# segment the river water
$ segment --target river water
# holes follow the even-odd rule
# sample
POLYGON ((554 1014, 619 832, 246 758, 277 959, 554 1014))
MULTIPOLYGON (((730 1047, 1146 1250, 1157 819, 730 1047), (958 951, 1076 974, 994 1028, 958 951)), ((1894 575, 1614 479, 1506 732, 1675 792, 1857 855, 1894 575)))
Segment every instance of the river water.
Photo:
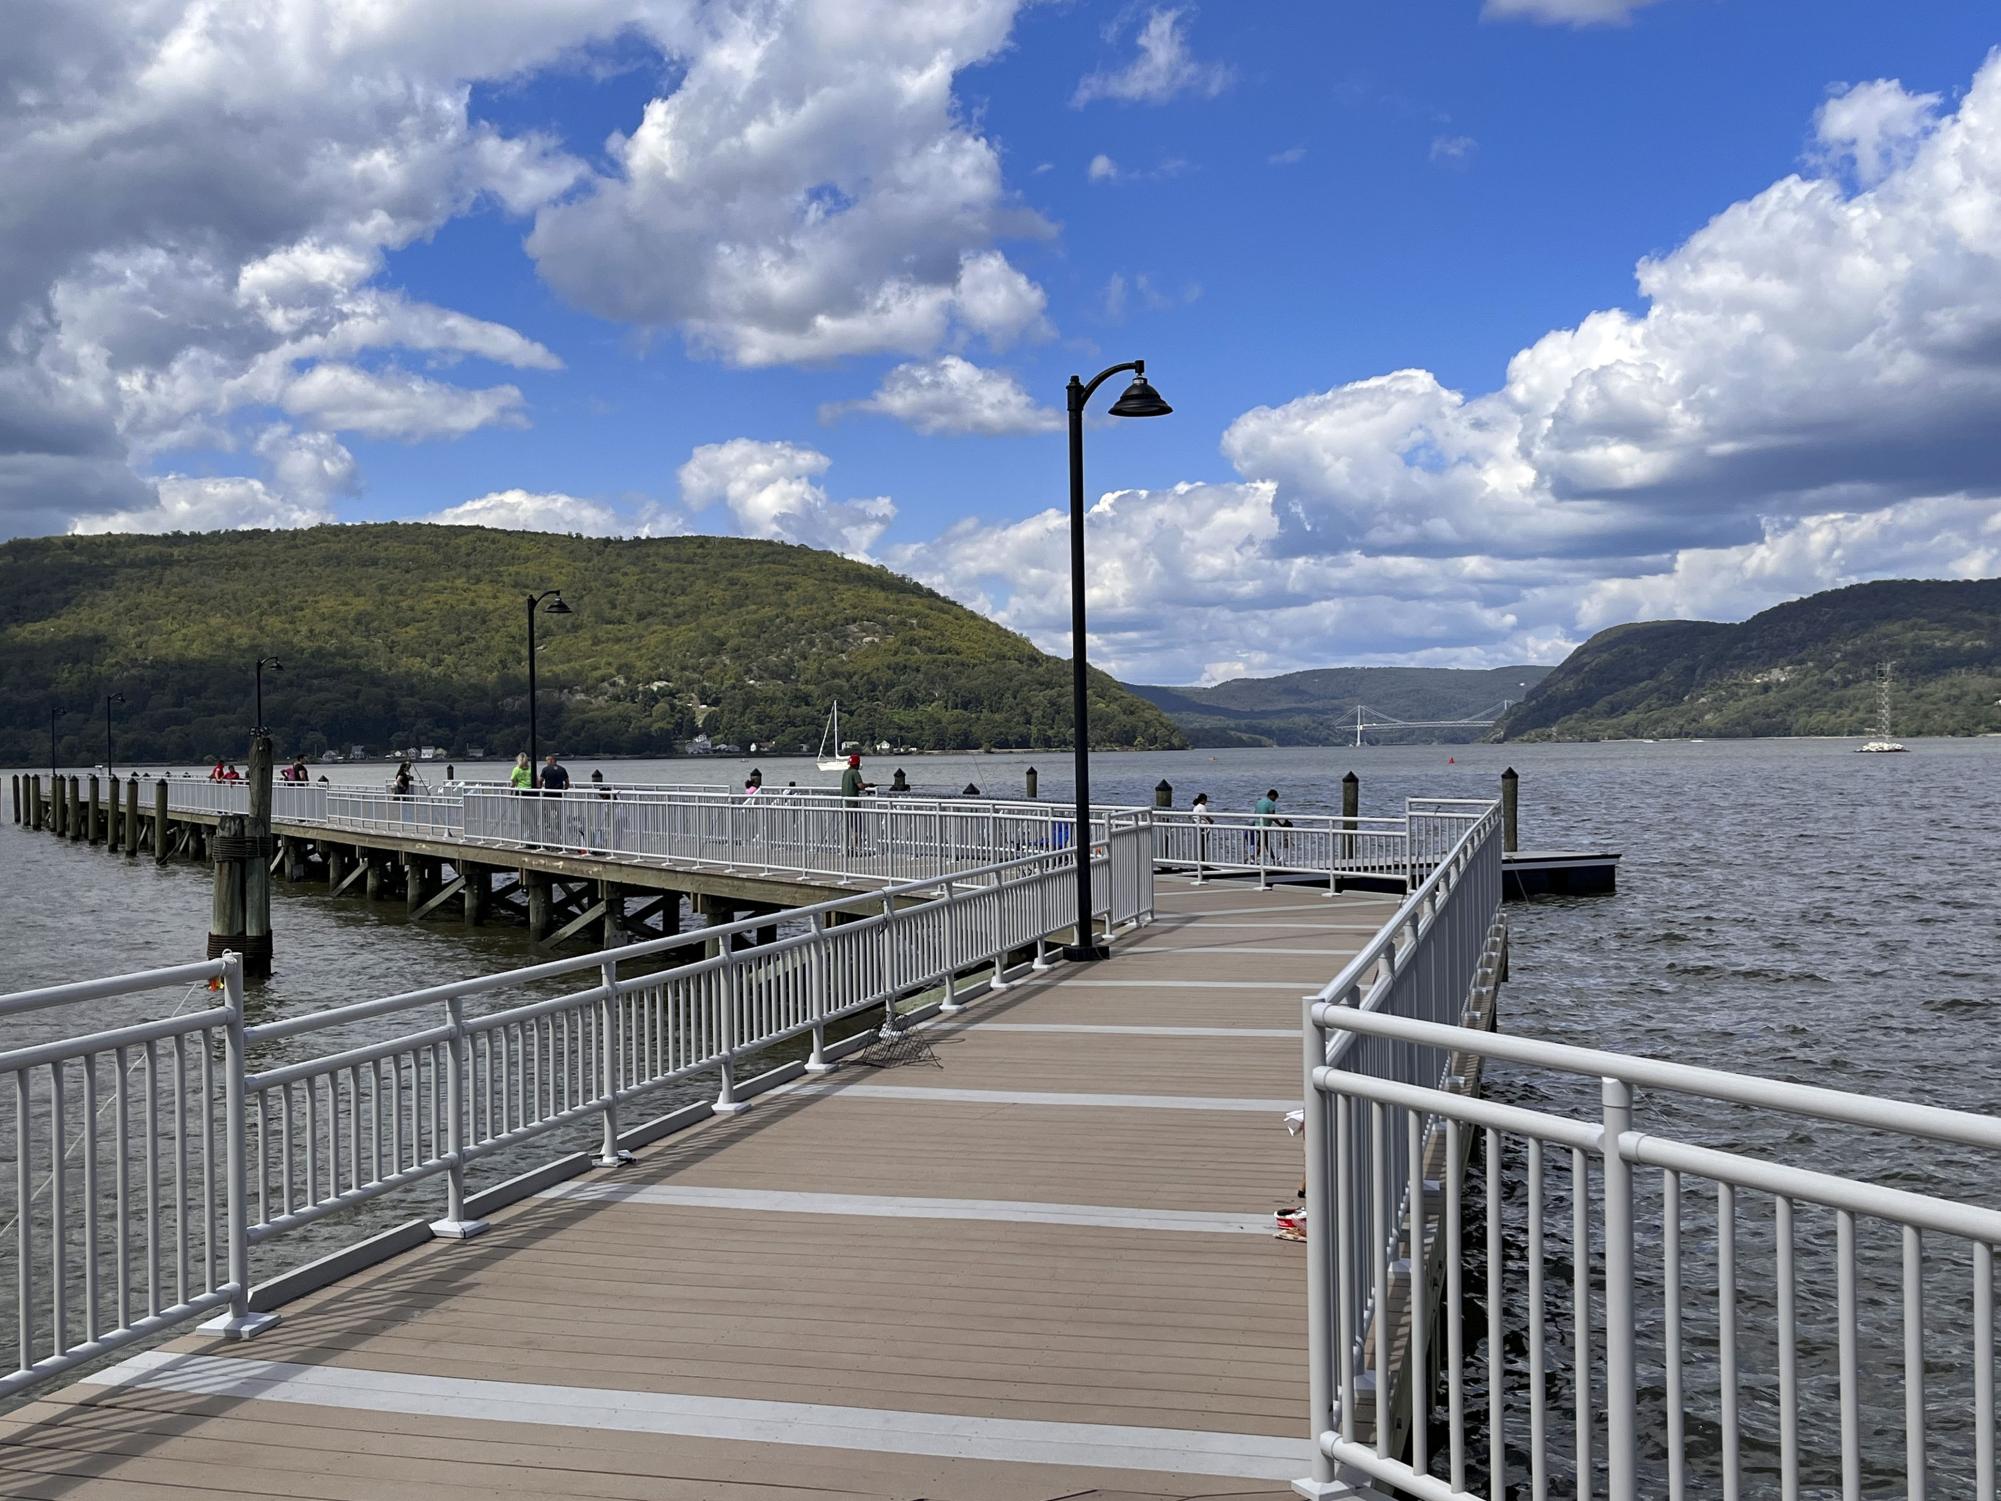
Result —
MULTIPOLYGON (((1512 908, 1513 971, 1501 1003, 1507 1031, 1979 1111, 2001 1114, 2001 828, 2001 738, 1911 742, 1908 756, 1856 756, 1851 740, 1331 748, 1095 755, 1095 799, 1148 804, 1163 780, 1178 807, 1205 790, 1218 808, 1242 807, 1273 786, 1285 811, 1338 811, 1340 776, 1358 773, 1364 814, 1396 814, 1407 796, 1492 796, 1503 765, 1521 772, 1523 848, 1617 849, 1624 855, 1617 896, 1540 900, 1512 908)), ((210 902, 207 872, 182 863, 161 868, 24 831, 0 824, 0 866, 7 874, 0 991, 199 958, 210 902)), ((280 1016, 531 962, 519 930, 404 923, 400 911, 278 886, 274 898, 276 972, 252 999, 259 1017, 280 1016)), ((1801 1163, 1998 1202, 1993 1164, 1838 1132, 1692 1108, 1670 1097, 1643 1096, 1638 1124, 1709 1144, 1786 1153, 1801 1163)), ((916 791, 1018 796, 1031 763, 1048 800, 1069 794, 1067 756, 871 756, 868 774, 886 786, 899 764, 916 791)), ((1819 1338, 1832 1320, 1831 1228, 1802 1211, 1802 1338, 1819 1338)), ((1813 1353, 1802 1356, 1807 1494, 1818 1494, 1839 1475, 1823 1419, 1828 1367, 1813 1353)), ((1746 1352, 1748 1494, 1763 1494, 1776 1453, 1769 1428, 1768 1352, 1746 1352)), ((611 780, 701 780, 740 786, 750 760, 571 762, 579 782, 596 766, 611 780)), ((1596 1085, 1502 1068, 1493 1090, 1514 1103, 1596 1116, 1596 1085)), ((1898 1374, 1893 1245, 1888 1285, 1864 1287, 1875 1319, 1863 1347, 1898 1374)), ((328 1226, 277 1265, 389 1219, 434 1211, 435 1185, 408 1201, 328 1226)), ((1714 1268, 1714 1202, 1688 1205, 1689 1286, 1714 1268)), ((1771 1227, 1746 1210, 1747 1340, 1756 1340, 1771 1299, 1747 1283, 1771 1227)), ((1866 1494, 1900 1492, 1901 1445, 1888 1427, 1867 1447, 1892 1468, 1870 1471, 1866 1494)), ((767 788, 832 782, 806 761, 760 758, 767 788)), ((82 1027, 43 1015, 0 1023, 0 1048, 82 1027)), ((1933 1400, 1948 1424, 1964 1370, 1943 1350, 1933 1400)), ((1502 1210, 1512 1259, 1522 1255, 1529 1208, 1514 1189, 1502 1210)), ((1691 1401, 1707 1377, 1702 1313, 1691 1308, 1691 1401)), ((1948 1252, 1929 1271, 1942 1297, 1966 1295, 1948 1252)), ((1970 1465, 1945 1456, 1935 1495, 1969 1485, 1970 1465)), ((1567 1208, 1551 1208, 1551 1257, 1568 1257, 1567 1208)), ((384 767, 337 767, 335 781, 381 785, 384 767)), ((1643 1277, 1658 1280, 1658 1243, 1642 1247, 1643 1277)), ((1657 1368, 1643 1378, 1642 1405, 1661 1401, 1657 1368)), ((1641 1353, 1659 1346, 1658 1298, 1641 1353)), ((586 1141, 532 1147, 535 1161, 586 1141)), ((459 775, 499 776, 501 768, 460 765, 459 775)), ((92 1025, 134 1019, 129 1011, 90 1017, 92 1025)))

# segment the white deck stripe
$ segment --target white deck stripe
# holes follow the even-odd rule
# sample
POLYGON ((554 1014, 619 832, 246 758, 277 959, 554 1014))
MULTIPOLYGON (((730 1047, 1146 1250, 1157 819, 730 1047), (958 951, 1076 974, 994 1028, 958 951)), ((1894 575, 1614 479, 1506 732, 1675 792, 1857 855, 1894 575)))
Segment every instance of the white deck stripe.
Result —
POLYGON ((1279 1480, 1295 1479, 1310 1468, 1310 1445, 1302 1439, 1198 1431, 989 1418, 854 1407, 443 1377, 261 1360, 148 1351, 82 1379, 99 1385, 140 1387, 215 1397, 491 1422, 992 1461, 1279 1480))
POLYGON ((654 1185, 582 1182, 556 1186, 538 1193, 537 1198, 639 1203, 751 1211, 847 1216, 984 1221, 1178 1232, 1270 1235, 1273 1226, 1269 1215, 1162 1210, 1060 1203, 858 1195, 801 1191, 774 1191, 688 1185, 654 1185))
POLYGON ((1027 1091, 813 1082, 800 1087, 798 1092, 838 1098, 885 1099, 920 1102, 1011 1104, 1064 1107, 1160 1109, 1233 1112, 1287 1112, 1300 1108, 1299 1100, 1100 1093, 1027 1091))
MULTIPOLYGON (((1142 957, 1150 955, 1207 953, 1288 956, 1325 958, 1350 956, 1359 951, 1361 945, 1331 949, 1279 947, 1250 944, 1135 945, 1120 951, 1127 957, 1142 957)), ((1360 930, 1373 934, 1381 930, 1375 927, 1360 930)))
POLYGON ((1063 989, 1090 988, 1106 988, 1164 990, 1189 989, 1261 990, 1282 990, 1297 997, 1303 995, 1312 982, 1294 981, 1176 980, 1172 979, 1144 980, 1087 980, 1067 979, 1063 981, 1063 989))
POLYGON ((975 1021, 964 1025, 977 1028, 982 1032, 1016 1032, 1188 1038, 1253 1038, 1298 1040, 1302 1034, 1300 1028, 1243 1028, 1196 1026, 1039 1023, 1014 1023, 975 1021))
POLYGON ((1281 931, 1308 934, 1326 932, 1378 932, 1382 925, 1317 923, 1244 922, 1219 920, 1208 916, 1186 922, 1156 922, 1152 927, 1152 932, 1178 933, 1199 927, 1204 930, 1215 929, 1243 929, 1281 931))

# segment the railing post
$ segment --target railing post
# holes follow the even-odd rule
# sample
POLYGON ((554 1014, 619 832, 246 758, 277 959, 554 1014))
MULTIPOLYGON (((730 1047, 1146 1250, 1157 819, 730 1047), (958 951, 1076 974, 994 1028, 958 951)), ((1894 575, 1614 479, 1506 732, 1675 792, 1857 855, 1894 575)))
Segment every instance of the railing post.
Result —
POLYGON ((1625 1081, 1609 1077, 1602 1079, 1605 1254, 1607 1439, 1608 1489, 1610 1501, 1637 1501, 1635 1416, 1634 1236, 1631 1167, 1622 1154, 1620 1137, 1632 1130, 1632 1089, 1625 1081))
POLYGON ((599 1003, 600 1079, 603 1102, 601 1146, 592 1164, 601 1168, 617 1167, 634 1161, 633 1155, 618 1146, 618 1034, 617 1019, 619 1007, 616 960, 606 959, 601 965, 603 992, 599 1003))
MULTIPOLYGON (((227 1269, 231 1295, 230 1311, 202 1323, 201 1330, 244 1341, 279 1323, 278 1315, 251 1311, 245 1109, 246 1049, 242 957, 232 950, 224 954, 222 981, 226 1015, 224 1079, 227 1269)), ((205 1109, 213 1109, 213 1101, 205 1101, 205 1109)))
POLYGON ((944 998, 940 1005, 941 1013, 950 1014, 963 1010, 964 1006, 957 998, 957 971, 959 954, 957 905, 953 895, 952 884, 948 877, 944 886, 945 953, 944 958, 944 998))
POLYGON ((899 1040, 904 1035, 896 1010, 898 990, 894 978, 893 935, 892 930, 896 922, 893 897, 884 896, 882 907, 882 921, 878 929, 879 937, 880 972, 884 989, 884 1020, 878 1032, 879 1039, 886 1041, 899 1040))
POLYGON ((818 913, 811 918, 815 936, 807 948, 810 990, 813 1010, 812 1052, 805 1065, 806 1072, 813 1074, 829 1072, 834 1066, 825 1056, 826 1033, 825 1028, 830 990, 830 979, 826 937, 828 913, 818 913))
POLYGON ((465 1217, 465 1073, 469 1050, 465 1031, 461 997, 453 996, 447 1001, 448 1019, 447 1057, 448 1061, 447 1097, 448 1216, 429 1225, 434 1237, 468 1240, 488 1229, 487 1222, 465 1217))
POLYGON ((733 941, 726 936, 722 941, 721 956, 724 962, 719 972, 722 979, 719 1030, 721 1045, 720 1079, 718 1095, 712 1107, 716 1114, 733 1114, 748 1109, 749 1102, 736 1099, 734 1088, 735 1056, 737 1042, 738 968, 733 941))
POLYGON ((1309 1364, 1309 1441, 1312 1455, 1310 1475, 1294 1482, 1295 1493, 1312 1498, 1330 1498, 1354 1494, 1320 1444, 1323 1435, 1334 1432, 1340 1390, 1335 1361, 1348 1358, 1338 1345, 1335 1323, 1335 1252, 1339 1209, 1331 1203, 1329 1176, 1331 1139, 1329 1130, 1330 1096, 1316 1081, 1316 1072, 1327 1065, 1328 1036, 1313 1014, 1318 998, 1309 994, 1303 1001, 1303 1100, 1307 1238, 1306 1243, 1309 1364))

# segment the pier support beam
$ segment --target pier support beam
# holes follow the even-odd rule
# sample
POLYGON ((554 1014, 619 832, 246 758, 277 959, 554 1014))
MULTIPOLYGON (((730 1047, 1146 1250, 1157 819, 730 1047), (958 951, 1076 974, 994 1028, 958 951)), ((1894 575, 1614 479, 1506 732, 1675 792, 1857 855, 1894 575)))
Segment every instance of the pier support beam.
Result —
POLYGON ((39 830, 42 822, 42 801, 40 793, 40 778, 36 776, 28 779, 27 789, 28 824, 31 829, 39 830))
POLYGON ((123 785, 115 775, 107 777, 106 790, 107 798, 105 828, 105 843, 108 852, 118 852, 123 845, 122 799, 123 785))
POLYGON ((520 871, 519 879, 527 899, 528 929, 531 943, 540 945, 550 932, 552 916, 550 878, 546 872, 530 869, 520 871))
POLYGON ((403 860, 405 908, 408 915, 415 916, 431 894, 436 884, 435 862, 425 857, 406 855, 403 860))
POLYGON ((89 775, 87 781, 86 814, 84 829, 84 842, 93 845, 99 843, 101 828, 100 781, 95 773, 89 775))
POLYGON ((67 802, 67 833, 72 842, 81 842, 84 832, 83 814, 84 809, 79 778, 71 775, 68 779, 67 802))
POLYGON ((627 899, 625 890, 616 883, 607 881, 599 883, 603 906, 602 947, 608 948, 620 946, 627 941, 626 912, 627 899))
POLYGON ((466 926, 480 926, 486 923, 490 914, 494 871, 489 866, 467 864, 460 869, 464 884, 462 916, 466 926))
POLYGON ((169 857, 169 790, 167 780, 163 776, 154 783, 153 846, 155 862, 160 865, 166 864, 169 857))
POLYGON ((140 843, 139 781, 136 774, 129 779, 125 804, 123 850, 128 858, 136 858, 140 843))
POLYGON ((360 855, 365 867, 364 896, 371 902, 382 900, 387 886, 387 869, 382 859, 372 851, 365 851, 360 855))

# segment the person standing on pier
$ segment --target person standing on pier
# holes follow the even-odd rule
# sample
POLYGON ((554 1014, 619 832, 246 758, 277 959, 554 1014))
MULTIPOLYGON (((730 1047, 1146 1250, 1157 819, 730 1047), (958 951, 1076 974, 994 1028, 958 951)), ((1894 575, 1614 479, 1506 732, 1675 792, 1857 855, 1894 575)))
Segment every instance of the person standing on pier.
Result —
POLYGON ((562 796, 570 789, 570 778, 566 768, 560 765, 556 754, 552 752, 547 756, 539 778, 539 786, 544 797, 557 800, 545 812, 550 841, 560 849, 564 842, 562 835, 562 796))
POLYGON ((1253 837, 1255 855, 1261 858, 1269 854, 1271 846, 1271 828, 1277 823, 1278 791, 1272 787, 1254 805, 1253 811, 1256 816, 1256 830, 1253 837))
POLYGON ((860 853, 863 834, 863 815, 860 803, 862 796, 874 787, 863 779, 861 771, 862 757, 857 753, 851 753, 841 779, 840 794, 846 807, 847 849, 850 854, 860 853))
POLYGON ((1209 829, 1214 825, 1214 818, 1209 805, 1209 796, 1205 791, 1196 795, 1191 805, 1191 811, 1196 828, 1198 865, 1206 861, 1208 847, 1209 829))
POLYGON ((531 789, 534 783, 534 777, 527 753, 523 752, 517 755, 515 764, 510 774, 509 785, 513 791, 526 791, 531 789))

